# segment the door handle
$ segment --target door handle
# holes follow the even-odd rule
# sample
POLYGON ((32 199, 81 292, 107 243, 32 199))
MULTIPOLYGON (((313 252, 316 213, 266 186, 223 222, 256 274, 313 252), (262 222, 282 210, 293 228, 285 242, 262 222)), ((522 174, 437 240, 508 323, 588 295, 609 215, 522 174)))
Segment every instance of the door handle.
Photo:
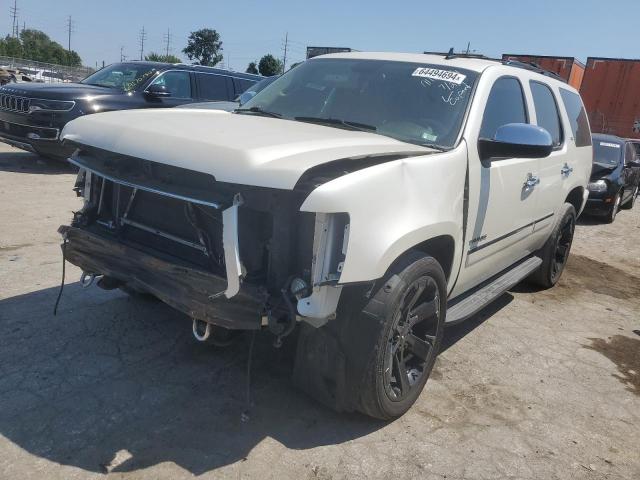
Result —
POLYGON ((530 189, 534 187, 540 183, 540 178, 537 176, 535 176, 530 173, 529 172, 527 178, 524 184, 524 188, 526 189, 530 189))
POLYGON ((574 169, 571 167, 566 163, 565 163, 561 170, 561 175, 566 176, 570 175, 573 171, 574 169))

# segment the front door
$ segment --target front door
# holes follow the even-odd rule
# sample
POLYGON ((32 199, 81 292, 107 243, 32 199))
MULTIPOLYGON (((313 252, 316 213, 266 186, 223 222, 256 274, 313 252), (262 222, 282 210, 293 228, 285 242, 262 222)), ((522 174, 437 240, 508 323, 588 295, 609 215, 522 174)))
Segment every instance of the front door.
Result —
MULTIPOLYGON (((539 160, 518 158, 495 159, 487 161, 480 158, 476 139, 469 138, 474 144, 469 144, 469 207, 464 258, 460 277, 453 295, 476 285, 492 275, 500 272, 528 254, 532 249, 532 235, 536 204, 539 160)), ((520 78, 510 75, 497 78, 491 87, 482 118, 479 137, 493 139, 498 128, 509 123, 529 123, 527 103, 520 78)))

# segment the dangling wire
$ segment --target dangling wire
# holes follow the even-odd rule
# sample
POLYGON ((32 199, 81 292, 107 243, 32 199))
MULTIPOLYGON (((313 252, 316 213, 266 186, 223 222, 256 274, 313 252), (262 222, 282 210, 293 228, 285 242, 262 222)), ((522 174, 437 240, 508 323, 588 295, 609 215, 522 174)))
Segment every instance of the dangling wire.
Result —
POLYGON ((241 421, 245 422, 249 421, 250 417, 251 403, 251 371, 252 357, 255 339, 256 334, 256 330, 252 330, 247 364, 246 403, 246 409, 242 412, 241 417, 241 421))
POLYGON ((65 277, 66 255, 66 248, 68 241, 65 235, 63 242, 62 249, 62 276, 61 283, 58 294, 53 311, 53 315, 56 316, 57 314, 57 309, 63 292, 65 281, 65 277))

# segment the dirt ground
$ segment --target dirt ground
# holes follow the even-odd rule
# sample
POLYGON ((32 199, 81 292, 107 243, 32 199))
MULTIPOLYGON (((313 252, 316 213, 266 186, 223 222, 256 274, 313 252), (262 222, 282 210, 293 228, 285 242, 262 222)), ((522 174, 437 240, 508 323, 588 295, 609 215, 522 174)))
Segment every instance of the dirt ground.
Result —
POLYGON ((222 351, 194 343, 189 319, 162 304, 78 285, 80 272, 70 264, 58 316, 51 315, 62 272, 57 226, 68 222, 80 203, 71 190, 75 176, 66 168, 5 146, 0 146, 0 479, 65 479, 110 477, 133 479, 203 478, 308 479, 400 478, 495 479, 640 479, 640 208, 621 212, 614 225, 604 225, 593 219, 580 220, 568 269, 558 287, 540 293, 521 285, 471 320, 446 332, 444 349, 422 396, 405 417, 387 424, 357 415, 334 414, 293 388, 285 355, 271 348, 269 334, 258 335, 252 376, 254 405, 249 421, 242 423, 248 338, 222 351))

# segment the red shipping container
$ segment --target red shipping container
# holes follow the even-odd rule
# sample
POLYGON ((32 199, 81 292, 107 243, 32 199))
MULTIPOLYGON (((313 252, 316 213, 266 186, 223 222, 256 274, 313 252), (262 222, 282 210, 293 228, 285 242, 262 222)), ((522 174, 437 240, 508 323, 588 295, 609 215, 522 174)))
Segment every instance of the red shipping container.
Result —
POLYGON ((612 134, 625 138, 640 138, 640 60, 617 59, 594 57, 588 57, 584 78, 580 92, 586 107, 593 132, 612 134))
POLYGON ((573 57, 561 57, 519 54, 503 54, 502 60, 513 60, 528 63, 533 63, 545 70, 555 73, 566 81, 572 86, 578 90, 580 89, 585 69, 585 65, 573 57))

